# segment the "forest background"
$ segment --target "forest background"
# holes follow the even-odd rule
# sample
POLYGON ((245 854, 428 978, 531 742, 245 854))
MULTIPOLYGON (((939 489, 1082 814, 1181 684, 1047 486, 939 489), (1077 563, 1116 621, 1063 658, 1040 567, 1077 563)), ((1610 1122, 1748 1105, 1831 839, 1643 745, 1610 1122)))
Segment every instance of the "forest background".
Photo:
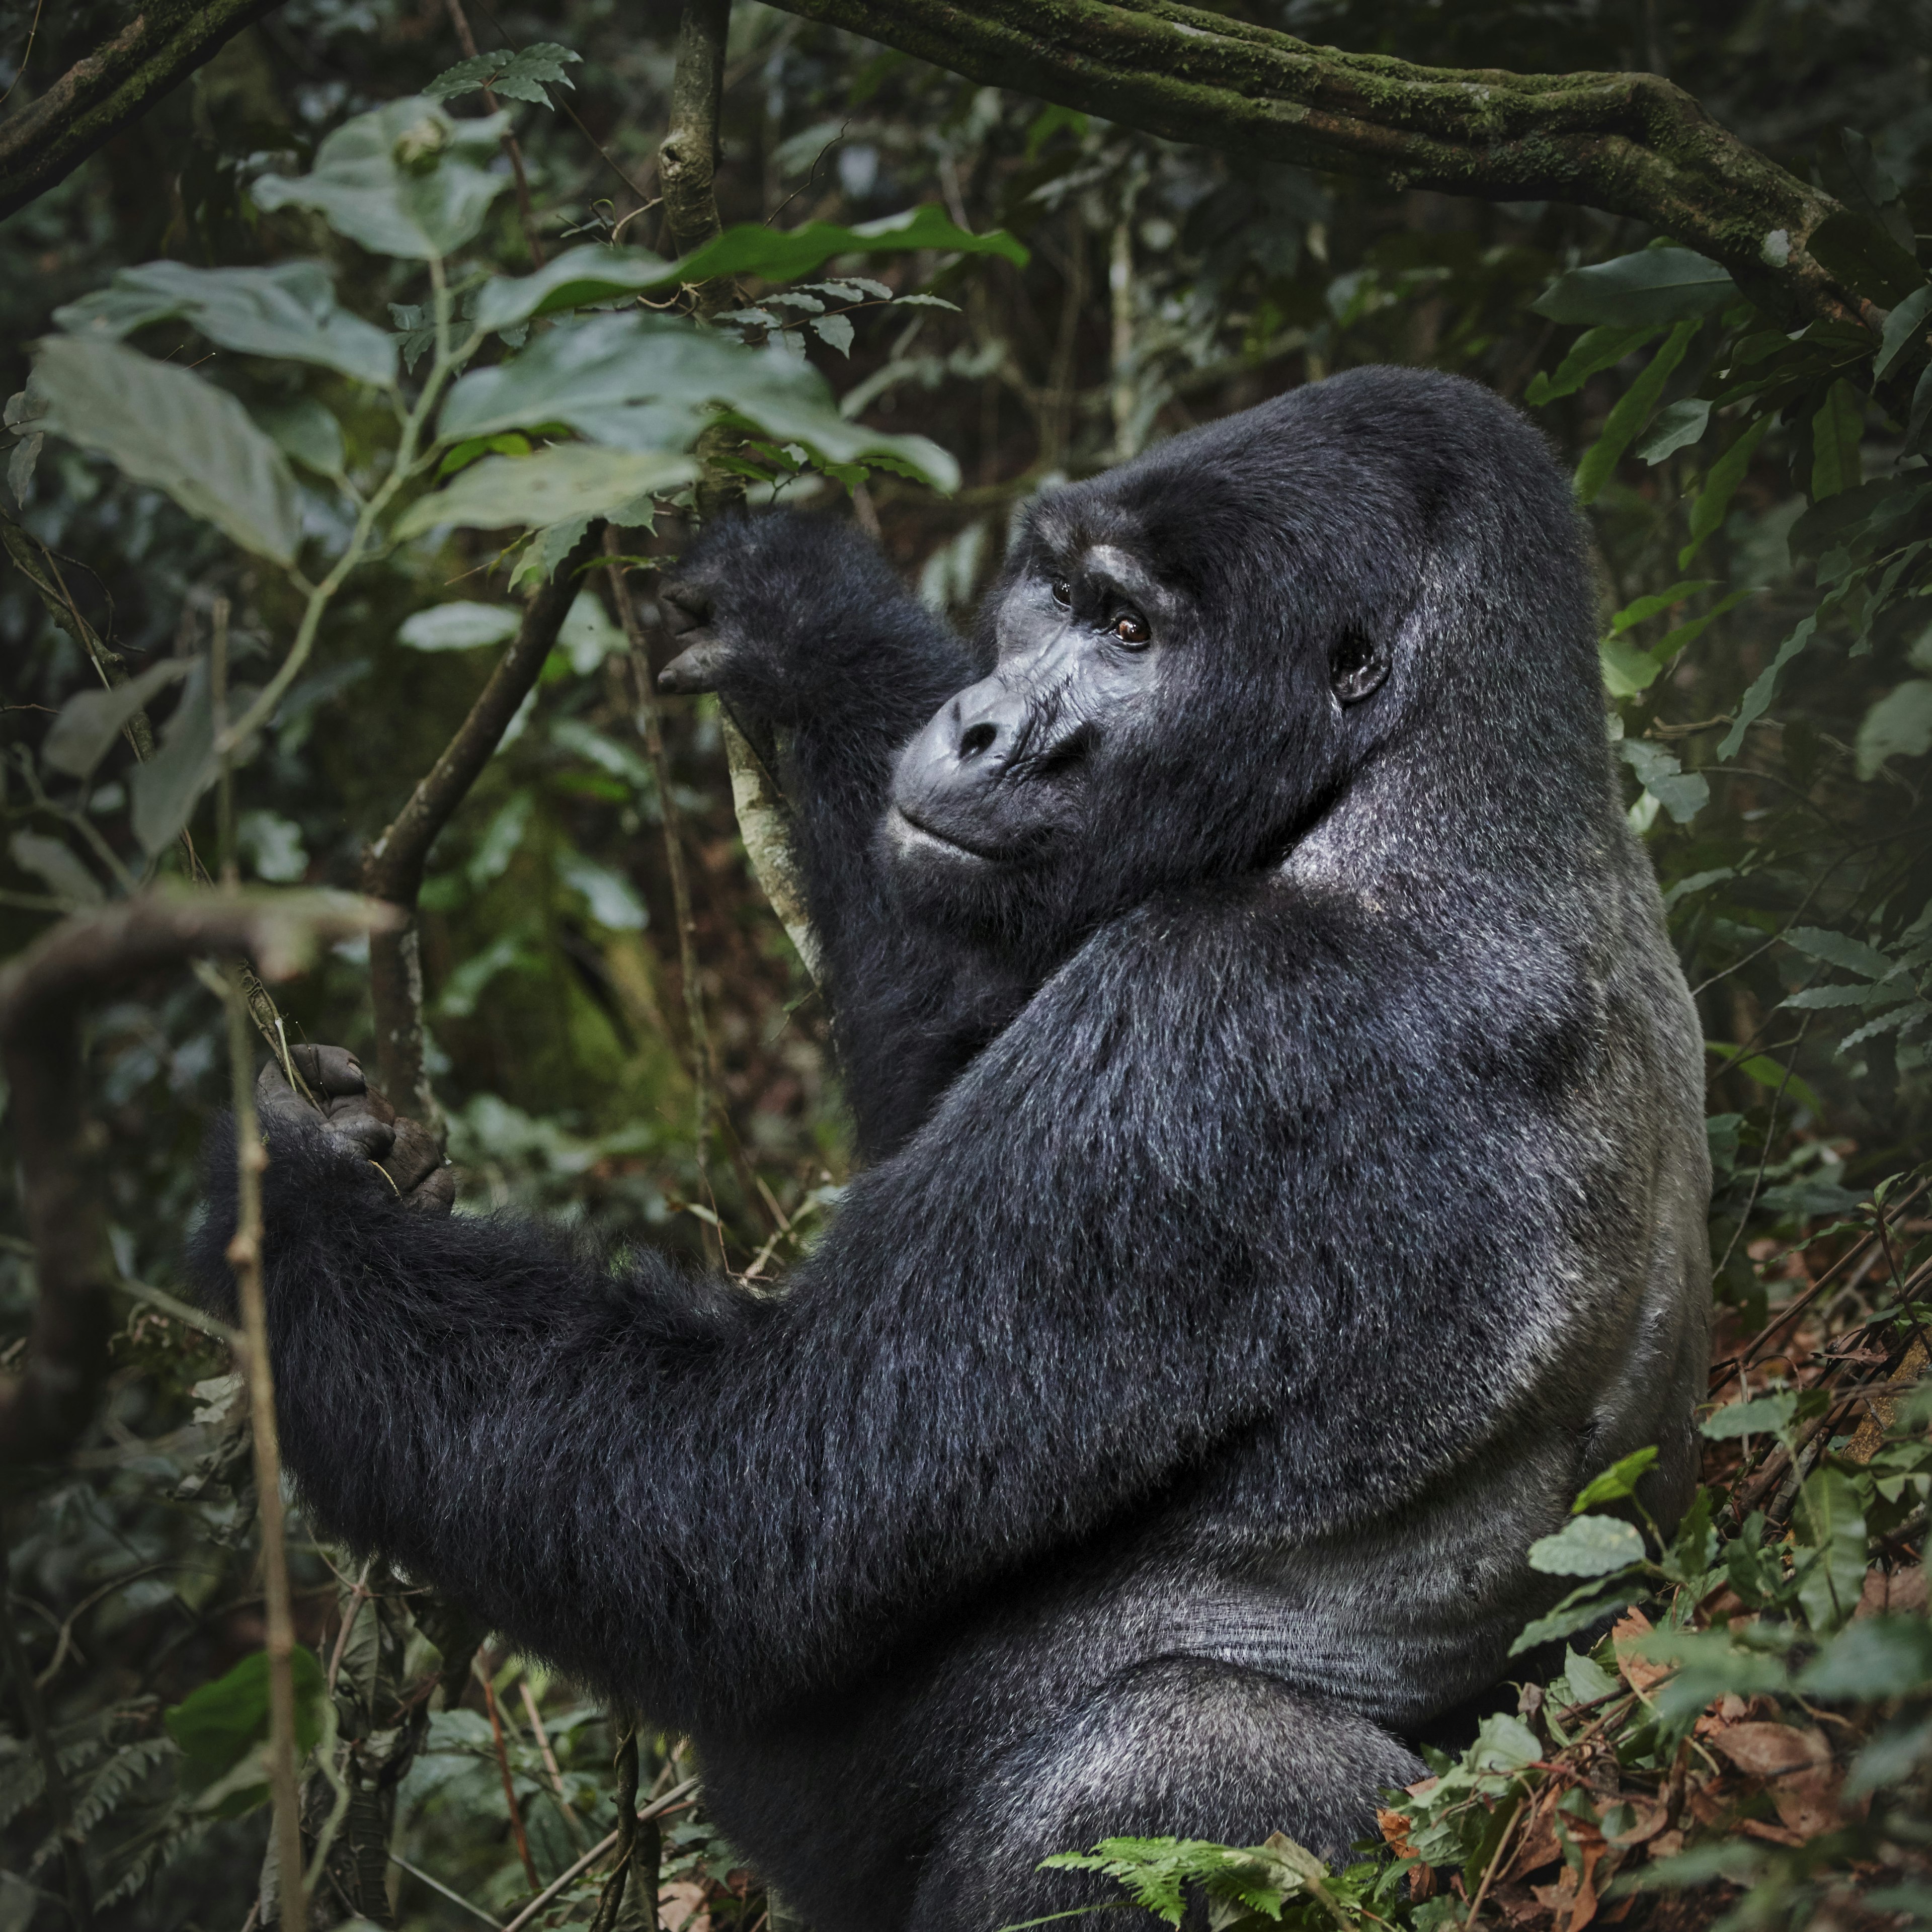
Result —
POLYGON ((721 10, 657 4, 355 0, 123 7, 0 3, 0 352, 8 361, 0 616, 0 1036, 8 1078, 0 1294, 0 1465, 8 1579, 0 1712, 0 1927, 259 1928, 282 1916, 270 1831, 300 1832, 310 1923, 746 1928, 789 1921, 704 1820, 697 1766, 398 1579, 278 1521, 231 1337, 175 1298, 203 1131, 266 1037, 347 1042, 445 1124, 470 1206, 541 1210, 609 1244, 649 1239, 772 1282, 833 1210, 850 1160, 824 1018, 783 873, 782 806, 713 700, 655 699, 656 572, 734 490, 855 515, 933 604, 964 621, 1027 496, 1305 380, 1378 361, 1456 370, 1523 405, 1576 472, 1600 568, 1606 692, 1632 821, 1648 842, 1708 1040, 1719 1322, 1706 1493, 1681 1532, 1660 1538, 1610 1472, 1538 1560, 1579 1586, 1540 1630, 1516 1706, 1384 1814, 1382 1842, 1334 1874, 1294 1848, 1115 1844, 1101 1860, 1144 1907, 1176 1922, 1192 1886, 1226 1924, 1904 1924, 1932 1917, 1932 1630, 1924 1616, 1928 1233, 1921 1178, 1932 1109, 1932 472, 1928 472, 1932 12, 1921 0, 1263 1, 1222 8, 811 4, 721 10), (314 888, 373 889, 410 917, 384 932, 314 888))

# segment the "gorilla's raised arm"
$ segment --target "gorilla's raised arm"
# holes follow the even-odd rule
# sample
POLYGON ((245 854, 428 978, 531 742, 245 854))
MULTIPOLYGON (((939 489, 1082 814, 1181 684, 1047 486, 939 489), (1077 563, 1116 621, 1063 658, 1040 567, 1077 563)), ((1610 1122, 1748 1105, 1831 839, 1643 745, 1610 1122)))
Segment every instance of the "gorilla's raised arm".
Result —
MULTIPOLYGON (((512 1222, 412 1214, 358 1150, 314 1127, 272 1136, 266 1250, 283 1443, 309 1506, 327 1527, 448 1590, 524 1645, 668 1719, 724 1726, 863 1670, 927 1618, 1051 1546, 1066 1546, 1199 1469, 1212 1447, 1269 1414, 1290 1445, 1283 1520, 1312 1531, 1428 1478, 1482 1427, 1468 1408, 1505 1400, 1526 1326, 1502 1298, 1466 1293, 1524 1269, 1525 1183, 1501 1094, 1481 1108, 1441 1075, 1379 1119, 1423 1016, 1403 994, 1404 961, 1276 888, 1150 904, 1084 948, 968 1070, 902 1151, 861 1176, 784 1300, 760 1302, 646 1256, 614 1275, 573 1260, 550 1234, 512 1222), (1413 1409, 1386 1400, 1387 1382, 1432 1360, 1456 1364, 1413 1409)), ((196 1249, 204 1285, 219 1289, 227 1213, 218 1200, 196 1249)))
POLYGON ((862 1149, 874 1159, 896 1148, 926 1116, 937 1094, 1019 1005, 1028 988, 957 933, 940 938, 894 906, 877 836, 897 753, 946 700, 978 675, 958 638, 906 590, 876 546, 851 526, 825 518, 780 513, 716 524, 688 552, 663 602, 685 648, 662 675, 669 690, 718 689, 740 718, 776 728, 783 749, 780 778, 794 809, 795 850, 824 956, 841 1063, 862 1149))

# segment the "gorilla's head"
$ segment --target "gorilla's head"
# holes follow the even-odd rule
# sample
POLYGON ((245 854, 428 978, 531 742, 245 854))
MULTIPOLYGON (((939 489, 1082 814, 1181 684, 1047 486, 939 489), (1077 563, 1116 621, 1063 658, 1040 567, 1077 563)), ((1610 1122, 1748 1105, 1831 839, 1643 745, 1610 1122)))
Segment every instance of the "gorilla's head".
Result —
POLYGON ((1592 602, 1570 494, 1537 434, 1508 406, 1472 383, 1428 373, 1380 368, 1336 377, 1165 443, 1130 464, 1038 499, 1022 516, 1006 566, 982 610, 975 646, 985 676, 945 704, 898 759, 884 835, 908 897, 929 915, 1052 950, 1099 920, 1170 886, 1280 864, 1318 832, 1345 846, 1365 886, 1376 869, 1535 865, 1600 829, 1607 796, 1592 602))

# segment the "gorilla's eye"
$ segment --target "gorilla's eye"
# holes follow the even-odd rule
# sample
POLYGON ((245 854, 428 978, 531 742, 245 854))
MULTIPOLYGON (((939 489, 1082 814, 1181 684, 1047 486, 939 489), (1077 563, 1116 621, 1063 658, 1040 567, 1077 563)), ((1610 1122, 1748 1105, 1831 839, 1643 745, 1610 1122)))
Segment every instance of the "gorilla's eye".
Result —
POLYGON ((1143 648, 1150 640, 1150 628, 1138 614, 1124 610, 1115 617, 1111 628, 1119 641, 1132 648, 1143 648))
POLYGON ((1360 701, 1373 694, 1386 679, 1390 668, 1388 656, 1376 640, 1358 629, 1346 632, 1335 646, 1330 664, 1331 688, 1338 700, 1345 704, 1360 701))
POLYGON ((1070 606, 1072 598, 1072 587, 1070 581, 1064 579, 1055 579, 1051 585, 1051 593, 1056 603, 1064 608, 1070 606))

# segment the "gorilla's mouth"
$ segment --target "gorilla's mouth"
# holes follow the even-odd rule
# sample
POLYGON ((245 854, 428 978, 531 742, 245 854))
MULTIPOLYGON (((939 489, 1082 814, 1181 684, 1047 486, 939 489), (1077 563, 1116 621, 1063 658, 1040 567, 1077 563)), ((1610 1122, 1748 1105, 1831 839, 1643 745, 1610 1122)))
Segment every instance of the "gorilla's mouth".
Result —
POLYGON ((982 863, 997 862, 1004 855, 1000 852, 975 846, 950 832, 942 832, 896 802, 892 807, 889 825, 892 842, 902 851, 922 844, 939 848, 952 856, 965 858, 982 863))

